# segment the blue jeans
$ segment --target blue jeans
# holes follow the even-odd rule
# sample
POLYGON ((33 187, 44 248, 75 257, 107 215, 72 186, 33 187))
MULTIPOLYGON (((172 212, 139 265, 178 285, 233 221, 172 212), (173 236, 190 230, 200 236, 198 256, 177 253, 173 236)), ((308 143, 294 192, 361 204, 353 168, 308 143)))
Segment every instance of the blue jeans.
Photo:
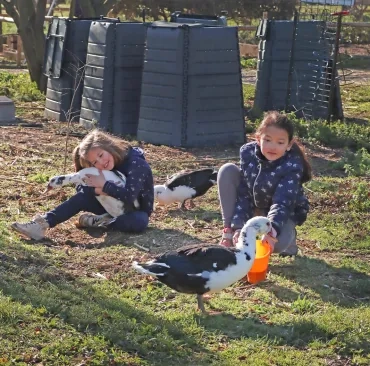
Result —
MULTIPOLYGON (((82 211, 86 211, 98 215, 106 213, 106 211, 96 198, 95 194, 91 190, 85 189, 89 187, 82 187, 83 191, 80 191, 63 203, 45 214, 45 217, 51 228, 69 219, 82 211)), ((118 231, 138 233, 143 231, 147 228, 149 221, 149 217, 147 213, 143 211, 133 211, 124 214, 116 218, 116 220, 107 227, 109 228, 118 231)))

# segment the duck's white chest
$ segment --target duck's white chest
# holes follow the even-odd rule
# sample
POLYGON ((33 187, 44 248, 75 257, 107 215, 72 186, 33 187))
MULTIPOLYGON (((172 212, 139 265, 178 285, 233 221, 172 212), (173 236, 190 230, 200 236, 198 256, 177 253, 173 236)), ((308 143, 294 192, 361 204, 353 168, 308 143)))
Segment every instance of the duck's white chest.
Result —
POLYGON ((124 203, 110 196, 109 196, 99 195, 101 196, 96 196, 97 199, 108 213, 113 217, 117 217, 122 215, 123 213, 124 215, 124 203))
POLYGON ((216 292, 220 291, 224 289, 243 278, 249 271, 253 264, 255 258, 255 254, 251 255, 251 258, 248 262, 246 255, 243 253, 236 253, 236 260, 237 258, 236 264, 230 264, 226 269, 221 271, 209 272, 209 279, 206 284, 206 287, 210 288, 210 292, 216 292))
MULTIPOLYGON (((97 199, 104 208, 112 217, 116 217, 121 216, 124 212, 124 203, 121 201, 110 196, 102 195, 96 197, 97 199)), ((120 187, 125 187, 126 179, 124 175, 122 174, 117 175, 114 171, 103 170, 102 172, 106 180, 114 183, 120 187)), ((96 168, 87 168, 81 173, 85 176, 87 174, 100 174, 96 168)))
POLYGON ((192 197, 196 194, 196 192, 193 188, 185 186, 179 186, 174 188, 173 189, 173 190, 167 188, 165 192, 166 192, 165 197, 166 202, 165 203, 181 202, 192 197))

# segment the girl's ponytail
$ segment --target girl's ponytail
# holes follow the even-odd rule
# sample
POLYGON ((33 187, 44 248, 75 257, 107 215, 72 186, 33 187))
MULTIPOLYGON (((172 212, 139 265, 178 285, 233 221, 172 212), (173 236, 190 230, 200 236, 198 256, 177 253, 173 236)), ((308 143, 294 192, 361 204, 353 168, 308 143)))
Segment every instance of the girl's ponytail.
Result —
POLYGON ((74 162, 75 172, 77 172, 84 168, 83 167, 80 160, 79 146, 77 146, 73 151, 72 156, 73 164, 74 162))
POLYGON ((295 139, 291 149, 296 152, 300 155, 303 161, 303 175, 301 181, 302 183, 306 183, 312 179, 312 169, 304 150, 304 147, 295 139))

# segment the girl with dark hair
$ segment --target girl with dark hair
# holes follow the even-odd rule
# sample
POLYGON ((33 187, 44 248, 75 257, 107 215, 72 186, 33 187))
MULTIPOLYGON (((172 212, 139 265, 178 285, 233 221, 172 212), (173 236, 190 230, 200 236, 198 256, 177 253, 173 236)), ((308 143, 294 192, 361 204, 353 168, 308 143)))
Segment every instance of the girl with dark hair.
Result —
POLYGON ((220 244, 229 247, 233 246, 239 236, 240 230, 249 219, 257 215, 267 216, 270 220, 273 228, 270 233, 264 236, 262 240, 270 244, 272 251, 284 255, 296 255, 298 251, 296 243, 296 225, 302 225, 305 221, 310 207, 301 185, 311 179, 311 167, 302 148, 294 138, 294 126, 287 116, 275 111, 267 113, 256 132, 256 141, 243 145, 240 150, 240 168, 230 163, 223 165, 220 169, 218 175, 218 188, 224 227, 222 239, 220 244))

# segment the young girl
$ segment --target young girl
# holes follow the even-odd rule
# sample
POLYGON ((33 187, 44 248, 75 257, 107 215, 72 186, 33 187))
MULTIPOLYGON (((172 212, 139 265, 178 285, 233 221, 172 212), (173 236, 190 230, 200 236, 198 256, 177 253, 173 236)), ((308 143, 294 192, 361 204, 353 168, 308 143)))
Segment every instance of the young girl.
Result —
POLYGON ((92 167, 102 170, 118 170, 126 176, 126 184, 124 188, 117 186, 114 182, 106 181, 103 175, 88 175, 85 181, 87 186, 78 185, 76 194, 53 210, 43 215, 38 215, 31 221, 23 224, 19 223, 12 224, 13 229, 35 240, 43 239, 47 230, 67 220, 82 211, 92 212, 87 214, 82 214, 79 218, 79 227, 97 227, 104 223, 100 215, 107 213, 95 197, 97 195, 109 195, 124 202, 126 207, 132 207, 131 211, 125 212, 106 226, 115 230, 127 232, 142 232, 148 226, 149 218, 153 210, 154 192, 154 186, 151 168, 144 158, 143 151, 139 148, 133 148, 123 140, 98 130, 93 130, 80 143, 73 153, 73 160, 77 171, 83 168, 92 167), (141 208, 135 211, 133 203, 137 199, 141 208))
POLYGON ((273 228, 269 234, 264 236, 262 240, 270 244, 273 252, 280 253, 284 255, 296 255, 298 250, 296 243, 296 225, 302 225, 306 219, 309 208, 309 204, 301 185, 311 179, 311 167, 303 151, 293 137, 294 129, 292 122, 285 115, 273 111, 266 114, 256 133, 256 141, 243 145, 240 150, 240 170, 236 165, 228 163, 222 166, 218 174, 218 188, 224 227, 222 240, 220 244, 229 247, 233 246, 244 223, 255 215, 265 215, 271 220, 273 228))

